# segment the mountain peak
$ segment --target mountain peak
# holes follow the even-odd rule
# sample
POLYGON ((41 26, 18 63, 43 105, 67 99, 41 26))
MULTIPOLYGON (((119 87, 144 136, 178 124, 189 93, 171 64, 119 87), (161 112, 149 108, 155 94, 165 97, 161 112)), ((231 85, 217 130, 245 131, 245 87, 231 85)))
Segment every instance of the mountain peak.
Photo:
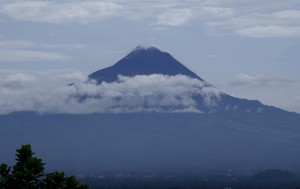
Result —
POLYGON ((138 45, 132 52, 147 51, 158 52, 162 52, 159 48, 152 46, 148 46, 138 45))
POLYGON ((183 65, 171 56, 170 54, 152 46, 148 47, 141 46, 137 46, 135 49, 126 56, 120 60, 114 65, 95 72, 88 76, 90 79, 94 79, 100 83, 104 81, 109 82, 117 81, 118 75, 128 76, 145 75, 157 74, 168 75, 177 75, 179 74, 188 76, 192 78, 196 78, 202 81, 202 79, 183 65))

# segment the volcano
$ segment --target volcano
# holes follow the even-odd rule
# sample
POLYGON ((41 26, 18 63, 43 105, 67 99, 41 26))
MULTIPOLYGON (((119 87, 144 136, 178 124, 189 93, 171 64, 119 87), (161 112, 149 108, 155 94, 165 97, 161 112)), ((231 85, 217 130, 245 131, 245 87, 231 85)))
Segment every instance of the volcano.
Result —
MULTIPOLYGON (((212 85, 190 70, 168 53, 161 50, 155 47, 146 47, 138 46, 131 52, 126 56, 113 65, 109 67, 99 70, 89 75, 89 79, 94 80, 99 84, 103 82, 118 82, 118 76, 122 76, 133 77, 139 75, 144 75, 159 74, 167 76, 171 76, 182 75, 192 78, 197 79, 204 83, 203 88, 214 88, 212 85)), ((251 100, 234 97, 223 92, 219 92, 218 96, 208 96, 214 100, 214 105, 208 104, 205 101, 205 94, 199 95, 197 94, 193 95, 193 100, 197 103, 196 107, 200 112, 209 113, 217 111, 224 111, 262 113, 263 111, 274 112, 286 112, 278 108, 264 105, 257 100, 251 100)))
MULTIPOLYGON (((91 94, 85 91, 81 92, 79 97, 70 97, 63 102, 77 103, 74 109, 83 103, 91 104, 93 108, 100 108, 114 101, 113 108, 127 110, 136 105, 138 109, 165 110, 157 111, 113 112, 98 112, 77 114, 63 113, 50 113, 38 114, 34 112, 16 112, 0 116, 0 162, 9 162, 15 149, 22 144, 31 144, 35 150, 45 161, 50 168, 56 170, 65 170, 69 173, 76 174, 94 175, 128 173, 136 173, 152 175, 158 174, 171 175, 176 174, 195 175, 213 174, 222 175, 227 170, 231 170, 231 174, 241 174, 248 175, 266 169, 280 169, 300 173, 300 115, 271 106, 267 106, 256 100, 250 100, 234 97, 223 92, 213 93, 206 92, 216 90, 214 86, 210 84, 173 58, 170 54, 153 47, 147 48, 138 47, 112 66, 95 72, 90 75, 87 87, 91 94), (154 90, 161 81, 169 80, 173 78, 182 79, 186 82, 181 83, 180 90, 189 90, 186 86, 195 87, 189 92, 176 93, 177 83, 165 82, 163 86, 154 90), (187 112, 171 111, 187 104, 182 93, 192 99, 192 106, 200 111, 194 112, 187 112), (150 87, 144 88, 139 79, 150 79, 164 78, 150 87), (172 107, 172 104, 164 105, 165 101, 170 102, 180 102, 172 107), (96 94, 94 93, 105 90, 106 93, 96 94), (176 95, 168 97, 170 91, 176 95), (215 103, 208 104, 207 98, 215 103), (92 104, 99 100, 103 103, 97 104, 92 104), (126 92, 115 91, 119 88, 126 92), (190 86, 187 81, 195 83, 190 86), (173 83, 171 87, 165 84, 173 83)), ((75 84, 68 86, 80 92, 80 84, 75 84)), ((84 107, 87 111, 91 106, 84 107)))
POLYGON ((95 72, 89 75, 89 78, 95 80, 99 83, 104 82, 102 81, 108 82, 112 82, 117 80, 119 75, 127 76, 146 75, 156 74, 171 75, 177 75, 179 74, 188 76, 192 78, 196 78, 202 81, 204 80, 202 79, 179 62, 175 59, 168 53, 162 51, 157 48, 153 47, 149 47, 145 48, 145 47, 138 46, 130 53, 112 66, 95 72))

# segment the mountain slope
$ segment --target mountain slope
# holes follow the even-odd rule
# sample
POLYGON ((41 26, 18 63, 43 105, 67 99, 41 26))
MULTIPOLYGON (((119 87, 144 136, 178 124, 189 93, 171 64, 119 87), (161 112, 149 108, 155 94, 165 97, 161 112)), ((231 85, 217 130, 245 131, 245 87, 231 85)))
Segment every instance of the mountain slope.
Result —
POLYGON ((89 75, 89 78, 97 81, 100 83, 104 81, 107 82, 112 82, 117 80, 118 75, 128 76, 143 75, 157 74, 170 75, 176 75, 180 74, 188 76, 192 78, 196 78, 203 81, 201 78, 181 64, 181 63, 174 59, 169 53, 160 51, 160 50, 154 47, 145 48, 141 47, 137 47, 137 48, 112 66, 95 72, 89 75))
MULTIPOLYGON (((266 106, 256 100, 250 100, 237 98, 229 95, 223 92, 216 92, 219 94, 210 94, 206 91, 218 91, 213 86, 191 71, 175 59, 168 53, 160 50, 154 47, 145 48, 141 47, 138 47, 115 64, 107 68, 99 70, 89 75, 89 79, 96 80, 100 84, 103 82, 111 82, 118 81, 118 75, 133 77, 139 75, 144 75, 159 74, 173 76, 180 74, 196 79, 197 79, 205 84, 199 89, 203 91, 201 95, 197 94, 193 94, 192 97, 196 104, 196 108, 201 112, 205 113, 209 113, 217 111, 235 111, 253 113, 261 113, 264 111, 282 111, 274 107, 266 106)), ((173 109, 170 106, 166 108, 173 109)), ((173 107, 176 109, 179 107, 173 107)))

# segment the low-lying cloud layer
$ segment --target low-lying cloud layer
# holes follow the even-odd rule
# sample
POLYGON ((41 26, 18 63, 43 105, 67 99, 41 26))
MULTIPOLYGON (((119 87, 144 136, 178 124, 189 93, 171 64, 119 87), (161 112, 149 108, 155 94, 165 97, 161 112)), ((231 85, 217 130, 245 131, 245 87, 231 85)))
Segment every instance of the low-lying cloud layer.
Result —
POLYGON ((197 104, 194 100, 194 96, 202 96, 204 100, 204 105, 208 107, 216 105, 216 101, 219 97, 219 93, 214 87, 207 87, 206 83, 182 75, 172 76, 167 76, 156 74, 147 76, 143 75, 132 77, 119 76, 119 82, 103 83, 97 86, 96 82, 86 80, 83 73, 77 72, 69 74, 65 74, 65 76, 58 76, 55 78, 47 79, 34 75, 24 73, 12 74, 7 74, 0 77, 0 114, 5 114, 17 111, 34 111, 40 113, 63 113, 78 114, 101 113, 119 113, 142 112, 201 112, 197 106, 197 104), (68 85, 68 82, 73 79, 79 81, 72 85, 68 85))

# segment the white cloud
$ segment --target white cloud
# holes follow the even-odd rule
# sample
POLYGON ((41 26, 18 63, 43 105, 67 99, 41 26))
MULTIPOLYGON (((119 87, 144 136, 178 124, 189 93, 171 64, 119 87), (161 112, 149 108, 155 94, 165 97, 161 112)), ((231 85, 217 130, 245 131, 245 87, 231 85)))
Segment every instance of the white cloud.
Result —
POLYGON ((62 61, 69 60, 72 58, 71 57, 58 53, 49 52, 45 52, 36 50, 2 50, 1 48, 0 53, 0 61, 6 62, 11 61, 18 61, 22 62, 31 61, 62 61))
POLYGON ((276 77, 271 77, 263 75, 249 76, 251 75, 241 73, 233 77, 230 83, 231 86, 240 86, 244 85, 257 86, 278 85, 282 85, 282 84, 286 85, 287 84, 292 83, 295 81, 286 78, 276 77))
POLYGON ((165 27, 169 27, 180 26, 189 22, 193 19, 206 20, 216 20, 226 17, 231 17, 232 15, 232 11, 230 8, 226 8, 209 6, 202 6, 188 7, 187 5, 187 8, 177 8, 162 10, 163 12, 159 14, 156 16, 157 20, 156 21, 153 25, 165 27))
POLYGON ((0 14, 12 19, 23 21, 28 21, 42 23, 51 23, 58 24, 71 23, 88 24, 86 23, 101 21, 113 17, 123 18, 132 20, 155 19, 155 20, 152 24, 155 28, 160 27, 169 27, 180 26, 188 22, 194 18, 200 18, 201 20, 205 20, 228 17, 232 15, 232 9, 225 7, 212 5, 211 3, 190 1, 153 1, 155 2, 147 1, 121 1, 123 0, 107 1, 96 0, 92 1, 81 1, 77 0, 73 1, 63 2, 57 0, 49 1, 22 1, 18 0, 16 1, 3 3, 0 9, 0 14))
POLYGON ((288 19, 295 19, 299 21, 300 17, 300 11, 298 10, 282 10, 284 11, 280 11, 273 13, 274 16, 279 18, 288 19))
POLYGON ((72 45, 64 44, 57 44, 37 43, 32 41, 26 40, 0 40, 0 61, 6 62, 17 61, 25 62, 32 61, 66 61, 71 59, 71 57, 60 52, 53 52, 53 50, 65 50, 82 49, 86 47, 85 45, 81 44, 70 44, 72 45))
POLYGON ((76 72, 68 73, 67 73, 63 75, 57 76, 61 79, 67 80, 73 83, 74 82, 84 82, 88 80, 88 79, 87 75, 86 75, 83 73, 79 71, 74 71, 76 72))
POLYGON ((286 1, 265 1, 263 2, 259 1, 243 2, 235 0, 225 1, 213 0, 215 1, 201 1, 197 2, 193 1, 176 1, 172 3, 168 1, 161 7, 163 7, 158 13, 157 20, 155 24, 162 27, 179 26, 191 21, 196 20, 207 27, 207 32, 220 33, 233 33, 245 37, 258 37, 262 38, 267 37, 298 37, 300 25, 299 23, 300 11, 294 8, 300 5, 300 3, 292 0, 286 1))
POLYGON ((255 37, 259 38, 280 37, 298 37, 299 35, 300 22, 299 21, 300 15, 300 11, 294 8, 299 7, 300 3, 299 1, 290 0, 284 1, 274 0, 256 1, 236 1, 238 0, 223 1, 215 0, 213 4, 217 6, 230 8, 232 12, 232 16, 224 17, 221 19, 216 20, 210 19, 205 23, 210 31, 221 33, 234 33, 239 35, 243 37, 255 37))
POLYGON ((246 37, 299 37, 299 25, 300 12, 297 8, 300 4, 298 0, 288 0, 284 1, 276 0, 268 0, 260 1, 256 0, 250 1, 228 0, 224 1, 218 0, 209 0, 201 1, 187 0, 183 1, 179 0, 151 1, 118 0, 106 1, 99 0, 89 1, 83 1, 77 0, 71 1, 47 0, 43 1, 23 0, 17 0, 13 1, 7 1, 0 3, 0 16, 21 21, 27 21, 41 23, 63 24, 68 23, 86 24, 100 21, 114 17, 121 19, 127 19, 132 21, 141 20, 151 24, 155 28, 178 27, 190 22, 196 21, 199 24, 207 27, 207 32, 220 33, 231 33, 246 37))
POLYGON ((153 25, 164 26, 179 26, 186 23, 187 22, 192 18, 193 18, 193 13, 191 9, 186 9, 173 9, 163 13, 157 16, 157 20, 155 24, 153 25))
POLYGON ((86 47, 86 45, 80 44, 74 44, 70 45, 62 44, 54 44, 40 43, 36 43, 32 41, 26 40, 0 40, 0 48, 13 49, 30 49, 35 48, 54 49, 82 49, 86 47))
POLYGON ((244 28, 239 30, 237 30, 237 33, 242 36, 258 38, 280 37, 293 37, 300 36, 300 26, 295 27, 291 26, 280 26, 272 25, 268 25, 266 26, 256 26, 248 28, 244 28))
POLYGON ((25 73, 14 73, 16 74, 11 74, 5 75, 0 77, 0 87, 1 85, 9 88, 14 87, 12 88, 19 87, 24 87, 32 84, 38 79, 33 75, 32 75, 25 73))
MULTIPOLYGON (((61 113, 82 114, 106 112, 116 113, 135 112, 145 111, 148 112, 201 112, 197 107, 197 105, 193 98, 196 94, 204 97, 207 106, 214 106, 215 101, 219 98, 218 91, 211 87, 206 87, 204 83, 199 80, 180 75, 174 76, 166 76, 154 74, 155 75, 129 77, 119 76, 119 82, 105 83, 98 85, 91 81, 87 82, 80 82, 70 86, 63 84, 62 80, 52 83, 43 79, 33 79, 36 81, 25 87, 10 87, 6 85, 4 81, 0 82, 0 114, 4 114, 15 111, 34 111, 42 113, 61 113)), ((23 75, 18 81, 23 83, 28 77, 23 75)), ((70 76, 82 75, 76 72, 68 75, 70 76)))
POLYGON ((261 38, 270 37, 298 37, 299 35, 300 21, 299 23, 300 11, 294 8, 299 7, 300 3, 292 0, 284 1, 270 0, 262 2, 263 1, 251 1, 243 2, 235 0, 225 1, 213 0, 215 1, 184 1, 186 2, 177 1, 171 3, 168 1, 162 5, 160 10, 156 12, 157 16, 156 26, 164 27, 179 26, 194 20, 198 21, 197 24, 202 24, 207 27, 207 32, 220 33, 220 34, 227 33, 237 34, 244 37, 257 37, 261 38))
POLYGON ((15 1, 4 4, 0 9, 0 13, 1 13, 10 18, 23 21, 42 22, 53 23, 57 24, 64 23, 87 23, 104 19, 115 15, 122 9, 121 5, 113 2, 93 1, 77 1, 69 1, 65 2, 57 1, 15 1))
POLYGON ((231 17, 233 16, 233 12, 231 8, 222 7, 204 6, 205 7, 200 7, 198 11, 197 11, 199 16, 200 14, 201 19, 207 20, 218 19, 222 19, 226 18, 231 17))

